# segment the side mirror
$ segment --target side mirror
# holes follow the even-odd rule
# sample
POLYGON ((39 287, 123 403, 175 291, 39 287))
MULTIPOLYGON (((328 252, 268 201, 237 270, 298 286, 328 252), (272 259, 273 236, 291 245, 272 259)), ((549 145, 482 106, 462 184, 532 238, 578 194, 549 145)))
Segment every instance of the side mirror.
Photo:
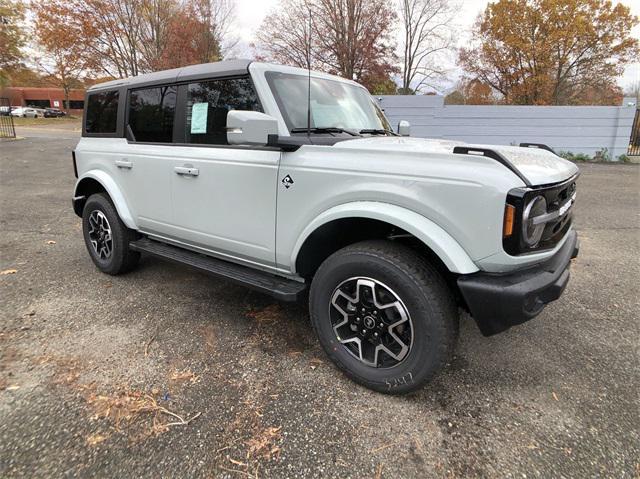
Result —
POLYGON ((230 145, 256 145, 263 146, 267 144, 269 135, 278 135, 278 122, 275 118, 260 112, 236 110, 231 110, 227 116, 227 140, 230 145))
POLYGON ((410 134, 411 126, 409 122, 405 120, 401 120, 398 125, 398 134, 402 136, 410 136, 410 134))

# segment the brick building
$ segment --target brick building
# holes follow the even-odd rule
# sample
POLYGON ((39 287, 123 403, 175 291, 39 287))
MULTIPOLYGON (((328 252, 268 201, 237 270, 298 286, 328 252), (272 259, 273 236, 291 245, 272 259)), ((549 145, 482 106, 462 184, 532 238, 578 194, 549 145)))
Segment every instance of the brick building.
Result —
MULTIPOLYGON (((64 94, 63 90, 59 88, 21 87, 7 87, 0 90, 0 97, 4 97, 9 98, 10 105, 15 107, 28 106, 40 108, 52 108, 65 109, 63 104, 64 98, 64 94)), ((69 94, 69 109, 72 114, 81 114, 84 107, 85 90, 71 90, 69 94)))

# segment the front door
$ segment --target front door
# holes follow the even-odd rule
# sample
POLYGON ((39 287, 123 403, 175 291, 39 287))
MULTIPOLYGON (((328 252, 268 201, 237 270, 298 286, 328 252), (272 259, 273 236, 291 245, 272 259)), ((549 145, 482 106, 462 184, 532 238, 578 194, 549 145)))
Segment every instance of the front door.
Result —
POLYGON ((181 86, 184 105, 177 111, 185 117, 177 121, 184 129, 184 146, 174 146, 171 181, 175 236, 190 244, 210 251, 227 258, 240 260, 270 267, 275 265, 275 227, 277 180, 280 152, 267 149, 228 146, 226 139, 226 115, 231 109, 262 111, 250 78, 243 78, 203 81, 181 86))

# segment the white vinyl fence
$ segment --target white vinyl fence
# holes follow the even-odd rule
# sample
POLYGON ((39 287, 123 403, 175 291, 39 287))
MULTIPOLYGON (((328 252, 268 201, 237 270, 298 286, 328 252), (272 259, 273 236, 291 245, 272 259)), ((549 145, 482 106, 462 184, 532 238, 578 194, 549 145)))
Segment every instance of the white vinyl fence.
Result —
POLYGON ((395 130, 400 119, 411 122, 411 136, 429 138, 460 140, 469 143, 515 145, 524 142, 547 144, 557 152, 585 153, 592 156, 605 149, 612 159, 627 153, 636 109, 635 99, 626 98, 622 106, 506 106, 444 105, 444 96, 420 96, 398 95, 376 97, 395 130))

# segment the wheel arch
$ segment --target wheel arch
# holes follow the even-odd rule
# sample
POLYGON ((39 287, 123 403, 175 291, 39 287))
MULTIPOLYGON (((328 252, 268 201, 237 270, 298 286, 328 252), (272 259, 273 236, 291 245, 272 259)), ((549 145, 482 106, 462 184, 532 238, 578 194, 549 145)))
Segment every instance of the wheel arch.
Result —
POLYGON ((307 275, 317 267, 319 262, 338 249, 358 241, 370 239, 372 231, 375 237, 390 237, 378 235, 381 231, 399 237, 410 235, 418 241, 426 253, 432 255, 449 273, 466 274, 477 272, 478 268, 457 241, 433 221, 415 212, 399 206, 377 202, 355 202, 337 206, 325 211, 308 224, 296 242, 291 257, 291 264, 295 274, 307 275), (347 225, 349 232, 341 236, 339 231, 347 225))
POLYGON ((74 190, 74 199, 73 204, 75 213, 79 216, 82 216, 82 210, 86 201, 90 195, 97 193, 104 192, 109 196, 116 209, 123 223, 130 229, 138 229, 123 194, 113 179, 105 172, 98 170, 93 170, 84 174, 76 183, 74 190))

